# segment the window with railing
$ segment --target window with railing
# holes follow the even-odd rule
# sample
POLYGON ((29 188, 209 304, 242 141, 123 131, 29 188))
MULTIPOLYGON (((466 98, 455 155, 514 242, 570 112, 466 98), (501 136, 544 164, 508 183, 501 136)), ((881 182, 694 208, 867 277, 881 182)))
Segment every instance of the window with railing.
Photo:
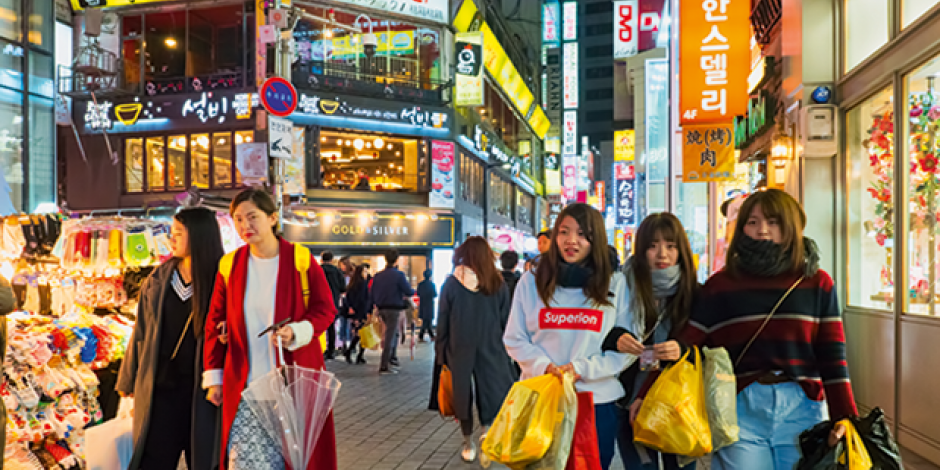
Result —
POLYGON ((126 138, 124 144, 125 192, 130 193, 151 193, 171 191, 181 191, 193 186, 204 189, 221 189, 237 187, 243 181, 237 168, 236 149, 238 145, 252 142, 255 134, 250 130, 238 131, 230 131, 126 138))
POLYGON ((347 90, 359 94, 373 94, 384 97, 424 99, 433 98, 441 99, 442 84, 441 61, 441 33, 439 29, 355 13, 329 7, 306 7, 307 14, 298 24, 293 32, 296 45, 293 78, 295 84, 302 88, 347 90))

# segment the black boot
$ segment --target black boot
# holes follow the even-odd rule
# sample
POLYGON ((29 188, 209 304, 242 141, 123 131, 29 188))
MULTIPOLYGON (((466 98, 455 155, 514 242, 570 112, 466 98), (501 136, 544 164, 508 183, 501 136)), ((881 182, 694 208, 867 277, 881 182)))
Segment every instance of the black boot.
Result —
POLYGON ((349 364, 353 364, 353 362, 351 358, 352 348, 348 347, 347 347, 344 354, 345 356, 346 362, 349 364))
POLYGON ((356 364, 366 364, 366 361, 363 356, 365 351, 365 349, 360 347, 359 353, 357 357, 356 364))

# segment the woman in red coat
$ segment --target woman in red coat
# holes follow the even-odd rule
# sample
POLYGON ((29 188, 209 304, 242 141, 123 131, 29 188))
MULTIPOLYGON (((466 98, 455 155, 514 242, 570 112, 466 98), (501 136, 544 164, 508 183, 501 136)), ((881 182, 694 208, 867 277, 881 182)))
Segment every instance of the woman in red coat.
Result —
MULTIPOLYGON (((207 389, 207 399, 222 408, 221 464, 230 470, 279 470, 287 467, 275 443, 267 435, 242 398, 242 392, 251 381, 265 375, 276 367, 276 342, 279 337, 284 345, 286 363, 320 370, 325 366, 318 338, 336 318, 332 296, 323 271, 312 257, 305 272, 295 264, 295 250, 307 250, 276 237, 277 219, 276 206, 271 196, 262 190, 248 189, 236 196, 231 205, 231 211, 238 233, 248 245, 223 258, 206 324, 205 338, 203 388, 207 389), (306 275, 310 293, 305 303, 301 275, 306 275), (273 325, 284 324, 271 334, 259 335, 273 325)), ((330 470, 337 468, 334 426, 330 415, 306 469, 330 470)))

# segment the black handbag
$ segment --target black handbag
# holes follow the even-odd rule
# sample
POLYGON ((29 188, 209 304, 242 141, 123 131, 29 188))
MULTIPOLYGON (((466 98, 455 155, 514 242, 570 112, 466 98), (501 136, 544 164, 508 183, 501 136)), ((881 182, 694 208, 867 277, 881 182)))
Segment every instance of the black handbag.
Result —
MULTIPOLYGON (((867 417, 861 418, 855 417, 851 419, 868 452, 872 462, 872 470, 902 470, 903 466, 899 447, 890 432, 883 411, 879 408, 875 408, 867 417)), ((844 440, 829 448, 828 439, 834 424, 830 421, 824 421, 801 433, 799 440, 802 456, 795 470, 848 470, 847 464, 839 461, 845 446, 844 440)))

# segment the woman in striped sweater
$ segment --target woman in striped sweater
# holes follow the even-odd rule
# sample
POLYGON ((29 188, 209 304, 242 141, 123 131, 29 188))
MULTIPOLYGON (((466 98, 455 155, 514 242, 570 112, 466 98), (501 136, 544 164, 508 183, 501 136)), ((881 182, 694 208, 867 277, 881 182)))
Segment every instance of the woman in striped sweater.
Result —
MULTIPOLYGON (((745 201, 738 217, 725 268, 711 277, 704 286, 689 323, 678 339, 683 343, 726 348, 735 364, 738 391, 737 406, 740 431, 740 442, 718 451, 712 459, 712 468, 718 470, 743 469, 793 469, 800 457, 798 438, 800 432, 828 418, 834 420, 857 415, 845 354, 845 339, 840 310, 833 281, 826 272, 818 268, 817 244, 802 235, 807 217, 798 202, 783 191, 771 189, 752 194, 745 201)), ((830 434, 830 445, 834 445, 845 433, 840 425, 830 434)))

